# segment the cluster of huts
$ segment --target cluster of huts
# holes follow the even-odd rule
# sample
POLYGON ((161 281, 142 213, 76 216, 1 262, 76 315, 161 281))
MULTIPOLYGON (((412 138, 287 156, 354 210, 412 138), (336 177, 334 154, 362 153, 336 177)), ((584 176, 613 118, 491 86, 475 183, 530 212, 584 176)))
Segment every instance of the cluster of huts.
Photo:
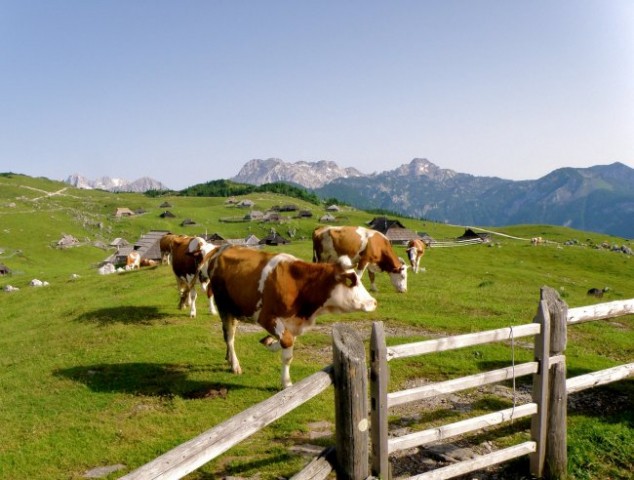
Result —
MULTIPOLYGON (((301 209, 296 205, 290 204, 275 206, 265 211, 255 209, 255 202, 249 199, 238 200, 234 197, 230 197, 225 201, 225 205, 248 210, 241 219, 245 221, 256 221, 278 223, 284 220, 283 213, 293 213, 295 218, 313 218, 313 212, 306 209, 301 209)), ((325 208, 326 213, 319 218, 319 222, 324 223, 336 222, 335 213, 340 211, 340 206, 332 204, 325 208)), ((119 218, 131 217, 140 214, 147 213, 142 209, 132 210, 126 207, 120 207, 115 210, 114 217, 119 218)), ((176 218, 176 216, 170 209, 173 205, 166 201, 159 205, 161 211, 159 218, 176 218)), ((181 226, 190 226, 197 225, 195 221, 189 218, 185 218, 181 223, 181 226)))

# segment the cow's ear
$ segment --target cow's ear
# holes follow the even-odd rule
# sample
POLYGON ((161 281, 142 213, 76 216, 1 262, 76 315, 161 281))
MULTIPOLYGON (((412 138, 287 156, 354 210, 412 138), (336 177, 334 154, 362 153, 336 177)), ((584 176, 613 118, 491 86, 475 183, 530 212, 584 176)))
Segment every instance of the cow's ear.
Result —
POLYGON ((347 287, 352 288, 357 286, 358 285, 358 281, 359 279, 357 275, 354 271, 346 271, 341 274, 342 283, 344 283, 347 287))

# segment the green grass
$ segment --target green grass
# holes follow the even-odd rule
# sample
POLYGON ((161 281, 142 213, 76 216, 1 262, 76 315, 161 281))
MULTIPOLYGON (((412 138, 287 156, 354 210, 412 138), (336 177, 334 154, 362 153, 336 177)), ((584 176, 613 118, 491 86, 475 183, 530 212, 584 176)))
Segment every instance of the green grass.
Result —
MULTIPOLYGON (((177 287, 169 267, 159 267, 105 277, 97 274, 97 265, 113 251, 98 247, 120 236, 132 242, 148 230, 159 229, 183 233, 217 232, 227 238, 266 234, 271 225, 255 223, 223 223, 220 219, 246 213, 225 205, 223 198, 150 198, 140 195, 66 189, 67 196, 44 196, 40 190, 52 192, 65 188, 65 184, 15 175, 0 175, 0 261, 13 270, 13 275, 0 278, 0 287, 10 284, 21 289, 13 293, 0 292, 0 426, 0 479, 81 479, 85 471, 103 465, 124 464, 127 468, 107 477, 116 478, 274 394, 278 389, 280 360, 257 343, 265 332, 252 329, 238 333, 237 350, 245 374, 233 376, 224 362, 224 346, 219 320, 209 315, 200 295, 196 320, 177 309, 177 287), (115 207, 144 208, 147 214, 125 219, 114 219, 115 207), (63 234, 73 234, 83 245, 63 250, 53 247, 63 234), (160 220, 161 202, 169 200, 177 219, 160 220), (32 277, 51 282, 45 289, 27 286, 32 277), (185 217, 197 221, 197 227, 179 227, 185 217)), ((541 285, 555 287, 570 307, 634 297, 634 258, 588 246, 605 241, 622 244, 625 240, 548 225, 526 225, 492 229, 523 238, 539 236, 560 244, 574 238, 586 245, 532 247, 529 242, 494 237, 493 245, 429 250, 421 262, 427 271, 409 277, 409 293, 395 294, 387 275, 377 275, 379 308, 374 313, 319 317, 318 327, 299 338, 291 371, 295 382, 330 364, 330 324, 352 321, 367 336, 373 319, 385 322, 389 343, 407 343, 446 334, 465 333, 528 323, 536 313, 541 285), (611 287, 602 301, 585 295, 589 287, 611 287)), ((570 409, 568 430, 571 479, 631 478, 634 448, 631 408, 610 408, 610 398, 615 405, 632 405, 634 382, 628 380, 595 390, 604 407, 570 409)), ((290 477, 308 461, 288 447, 308 443, 327 446, 333 438, 308 439, 308 423, 324 420, 334 422, 333 393, 330 389, 187 477, 201 480, 230 476, 270 478, 290 477)), ((634 343, 632 316, 570 327, 567 353, 569 377, 633 361, 634 343)), ((415 379, 444 380, 511 364, 509 344, 496 344, 393 362, 391 390, 397 390, 415 379)), ((312 255, 309 237, 324 209, 274 194, 251 194, 259 211, 278 204, 294 203, 315 213, 313 219, 294 219, 274 227, 282 234, 293 227, 298 233, 292 243, 279 249, 309 260, 312 255)), ((457 237, 464 228, 403 218, 403 224, 439 239, 457 237)), ((460 418, 466 414, 442 408, 439 412, 426 412, 410 424, 415 429, 460 418)), ((508 400, 487 396, 477 399, 468 416, 506 407, 508 400)), ((525 425, 519 422, 511 429, 503 429, 494 442, 502 446, 525 435, 525 425)), ((341 214, 346 224, 362 225, 374 216, 351 208, 341 214)), ((517 362, 532 359, 532 351, 519 345, 514 353, 517 362)), ((403 246, 395 249, 405 259, 403 246)))

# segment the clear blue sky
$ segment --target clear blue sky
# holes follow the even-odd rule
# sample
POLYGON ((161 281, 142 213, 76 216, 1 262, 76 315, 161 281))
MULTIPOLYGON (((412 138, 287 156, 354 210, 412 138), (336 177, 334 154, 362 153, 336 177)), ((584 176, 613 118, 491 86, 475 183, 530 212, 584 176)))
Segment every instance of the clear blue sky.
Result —
POLYGON ((176 189, 209 180, 233 177, 249 159, 278 157, 288 162, 329 160, 367 172, 391 170, 418 157, 460 172, 514 179, 536 179, 559 167, 584 167, 618 161, 634 167, 634 0, 465 1, 414 1, 140 0, 0 0, 0 170, 62 180, 76 172, 88 177, 113 176, 134 180, 146 174, 176 189))

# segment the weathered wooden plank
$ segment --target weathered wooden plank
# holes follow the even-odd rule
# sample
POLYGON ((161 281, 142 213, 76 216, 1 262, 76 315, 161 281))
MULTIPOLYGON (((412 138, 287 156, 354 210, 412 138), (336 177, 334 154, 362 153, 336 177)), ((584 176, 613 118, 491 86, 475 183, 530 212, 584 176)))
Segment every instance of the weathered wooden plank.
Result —
POLYGON ((456 477, 471 472, 482 469, 508 461, 534 452, 536 447, 535 442, 530 441, 524 443, 493 452, 489 454, 478 457, 472 460, 464 461, 408 478, 408 480, 444 480, 456 477))
POLYGON ((634 363, 632 363, 623 365, 570 378, 566 380, 566 389, 568 394, 578 392, 587 389, 621 380, 634 375, 634 363))
POLYGON ((534 353, 534 358, 539 363, 540 367, 533 377, 532 399, 538 406, 538 413, 531 418, 531 440, 536 442, 536 451, 530 455, 530 471, 537 478, 542 478, 546 454, 546 446, 548 422, 548 390, 550 370, 550 317, 547 304, 543 299, 539 305, 538 311, 534 321, 542 326, 540 334, 535 338, 534 353))
POLYGON ((336 453, 334 447, 328 447, 317 457, 312 460, 306 467, 289 479, 292 480, 325 480, 334 469, 334 467, 336 460, 336 453))
MULTIPOLYGON (((549 393, 548 404, 548 422, 546 446, 546 457, 544 467, 544 474, 547 478, 558 479, 564 479, 567 475, 567 407, 566 374, 566 365, 565 361, 553 365, 551 369, 548 388, 549 393)), ((560 297, 556 290, 549 287, 541 287, 541 300, 546 302, 550 320, 550 355, 564 355, 567 343, 567 330, 568 306, 560 297)))
POLYGON ((591 321, 616 317, 626 315, 634 314, 634 299, 616 301, 568 309, 567 320, 567 324, 574 324, 591 321))
POLYGON ((536 323, 531 323, 522 325, 468 334, 447 337, 443 338, 401 345, 393 346, 387 348, 387 357, 388 361, 396 359, 436 352, 449 350, 499 341, 510 340, 511 336, 515 339, 532 335, 536 335, 540 333, 540 325, 536 323))
POLYGON ((320 393, 332 384, 332 365, 306 378, 266 400, 246 410, 201 434, 193 439, 178 446, 150 462, 124 476, 121 480, 179 479, 215 458, 238 443, 281 417, 320 393))
POLYGON ((385 334, 382 322, 373 322, 370 345, 371 367, 370 373, 371 383, 371 433, 372 447, 371 470, 372 475, 385 479, 390 477, 387 445, 388 433, 388 398, 389 368, 386 356, 385 334))
POLYGON ((336 324, 332 331, 335 398, 337 472, 337 478, 341 480, 365 480, 369 474, 369 437, 367 385, 367 372, 365 348, 361 337, 357 330, 346 324, 336 324))
POLYGON ((538 368, 538 362, 527 362, 527 363, 473 375, 431 384, 400 391, 392 392, 387 395, 388 403, 388 408, 441 395, 511 379, 515 376, 516 378, 537 372, 538 368))
POLYGON ((532 415, 537 412, 537 404, 533 403, 529 403, 523 405, 468 419, 434 428, 397 437, 388 440, 388 449, 389 453, 407 449, 471 432, 512 420, 532 415))

